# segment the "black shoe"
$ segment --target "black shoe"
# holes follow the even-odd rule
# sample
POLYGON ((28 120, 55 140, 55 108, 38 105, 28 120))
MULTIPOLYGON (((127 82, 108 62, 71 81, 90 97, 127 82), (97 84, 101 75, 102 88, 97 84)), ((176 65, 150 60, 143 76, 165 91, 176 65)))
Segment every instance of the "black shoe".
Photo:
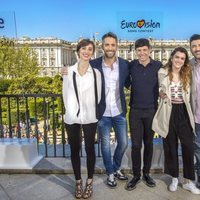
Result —
POLYGON ((123 174, 120 170, 117 170, 114 174, 114 175, 118 180, 122 180, 123 181, 128 180, 128 177, 123 174))
POLYGON ((117 183, 113 174, 110 174, 107 179, 107 185, 111 188, 115 188, 117 185, 117 183))
POLYGON ((148 175, 150 174, 143 174, 143 178, 142 178, 146 185, 150 187, 155 187, 156 185, 155 181, 148 175))
POLYGON ((140 178, 141 177, 134 176, 127 184, 125 187, 126 190, 130 191, 136 188, 136 185, 141 181, 140 178))

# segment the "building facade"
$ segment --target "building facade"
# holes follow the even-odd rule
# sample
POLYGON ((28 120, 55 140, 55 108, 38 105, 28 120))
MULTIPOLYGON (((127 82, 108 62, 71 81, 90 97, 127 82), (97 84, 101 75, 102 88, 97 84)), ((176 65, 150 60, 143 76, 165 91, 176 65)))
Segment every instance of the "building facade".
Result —
MULTIPOLYGON (((155 40, 150 38, 149 40, 151 44, 152 48, 151 57, 153 58, 151 59, 160 60, 164 65, 169 58, 171 53, 174 49, 175 48, 179 46, 186 48, 188 50, 189 56, 191 56, 189 44, 189 41, 187 40, 155 40)), ((130 61, 136 58, 137 58, 135 54, 135 41, 126 41, 120 40, 119 43, 118 52, 118 56, 119 56, 126 59, 130 61)))
MULTIPOLYGON (((74 64, 77 60, 76 48, 77 42, 70 42, 55 38, 52 37, 31 39, 26 37, 22 39, 15 40, 18 47, 26 44, 35 51, 38 57, 38 65, 41 67, 40 76, 54 76, 59 73, 62 67, 66 65, 67 66, 74 64)), ((149 38, 152 48, 151 56, 153 59, 161 61, 164 65, 168 59, 172 51, 175 47, 182 46, 188 50, 190 57, 191 55, 189 49, 189 40, 156 40, 149 38)), ((117 56, 121 57, 130 61, 136 58, 134 47, 135 41, 119 40, 118 47, 117 56)), ((101 42, 95 40, 96 50, 94 58, 101 56, 103 52, 101 48, 101 42)))
POLYGON ((16 43, 17 47, 21 47, 23 45, 27 45, 35 51, 37 55, 38 60, 38 64, 41 68, 40 72, 40 76, 54 76, 59 73, 61 68, 65 65, 70 65, 76 62, 77 59, 76 56, 74 48, 75 44, 60 39, 54 38, 48 37, 50 38, 40 38, 32 39, 25 37, 22 39, 16 40, 16 43))

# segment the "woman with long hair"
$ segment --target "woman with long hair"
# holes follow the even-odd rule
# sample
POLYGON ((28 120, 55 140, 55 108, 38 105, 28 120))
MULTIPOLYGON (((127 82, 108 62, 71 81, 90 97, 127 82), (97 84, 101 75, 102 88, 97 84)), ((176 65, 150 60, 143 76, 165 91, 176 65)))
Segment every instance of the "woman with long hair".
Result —
POLYGON ((160 100, 158 108, 154 118, 152 127, 155 132, 159 134, 163 137, 163 143, 165 160, 164 169, 165 173, 172 176, 172 181, 168 188, 172 192, 176 191, 178 186, 179 169, 178 154, 178 150, 179 140, 182 148, 183 172, 184 182, 182 188, 188 190, 194 194, 200 194, 200 191, 195 185, 192 181, 195 180, 194 163, 193 139, 194 121, 193 115, 191 110, 190 101, 190 90, 191 72, 191 68, 189 64, 189 59, 188 55, 187 50, 181 47, 176 47, 173 51, 167 63, 164 67, 159 70, 158 75, 159 80, 160 100))

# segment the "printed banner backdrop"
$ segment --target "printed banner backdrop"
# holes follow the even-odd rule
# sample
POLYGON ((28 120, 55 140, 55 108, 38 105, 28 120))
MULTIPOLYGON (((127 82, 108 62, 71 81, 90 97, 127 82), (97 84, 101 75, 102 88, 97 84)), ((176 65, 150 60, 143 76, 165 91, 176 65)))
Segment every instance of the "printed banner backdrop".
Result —
POLYGON ((15 28, 15 16, 13 11, 0 11, 0 37, 7 37, 11 38, 16 37, 17 30, 15 28))
POLYGON ((137 12, 132 11, 134 12, 119 12, 117 15, 117 26, 118 32, 122 37, 130 40, 134 40, 142 37, 147 38, 152 37, 150 38, 161 39, 163 38, 163 14, 160 12, 141 12, 135 11, 137 12))

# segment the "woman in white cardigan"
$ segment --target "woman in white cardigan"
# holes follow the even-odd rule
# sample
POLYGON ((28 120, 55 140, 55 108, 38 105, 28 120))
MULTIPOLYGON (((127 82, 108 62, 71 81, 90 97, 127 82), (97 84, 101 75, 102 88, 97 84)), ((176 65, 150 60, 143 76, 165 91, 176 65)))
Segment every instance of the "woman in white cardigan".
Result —
POLYGON ((90 198, 93 192, 92 186, 96 155, 95 154, 95 137, 98 119, 98 105, 100 101, 101 95, 101 74, 97 69, 93 69, 89 63, 90 60, 94 53, 95 49, 94 43, 88 39, 84 39, 79 42, 77 46, 77 50, 79 61, 74 65, 68 68, 68 75, 63 75, 63 99, 66 113, 64 119, 68 136, 68 140, 70 145, 72 166, 74 171, 76 182, 75 197, 79 199, 83 197, 85 199, 90 198), (82 186, 80 154, 81 145, 82 141, 82 130, 83 130, 84 139, 85 147, 87 158, 87 167, 88 177, 86 181, 86 186, 83 192, 82 186))
POLYGON ((174 49, 165 67, 160 69, 158 73, 159 82, 160 98, 158 109, 153 120, 152 129, 157 133, 163 137, 163 143, 165 159, 165 173, 172 176, 172 181, 168 188, 172 192, 176 191, 178 186, 179 167, 178 160, 178 141, 180 140, 181 145, 182 149, 183 169, 183 175, 184 179, 183 188, 190 191, 194 194, 200 194, 200 190, 196 188, 195 184, 191 181, 195 180, 194 165, 193 139, 194 121, 193 115, 191 110, 190 101, 190 91, 191 69, 189 65, 189 59, 188 55, 187 50, 181 47, 179 47, 174 49))

